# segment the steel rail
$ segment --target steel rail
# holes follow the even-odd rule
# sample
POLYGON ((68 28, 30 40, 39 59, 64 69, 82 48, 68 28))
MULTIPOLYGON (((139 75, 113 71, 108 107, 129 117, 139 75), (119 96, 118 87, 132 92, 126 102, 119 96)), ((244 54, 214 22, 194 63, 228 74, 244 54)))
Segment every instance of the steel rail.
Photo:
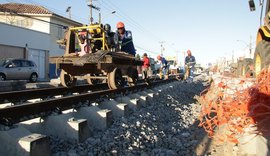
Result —
POLYGON ((2 103, 6 101, 14 103, 16 102, 25 101, 30 99, 41 98, 41 99, 44 98, 51 97, 57 95, 61 95, 69 93, 80 92, 80 93, 86 91, 90 90, 93 91, 104 89, 108 89, 108 88, 107 84, 98 84, 96 85, 84 85, 68 88, 64 87, 50 88, 36 89, 26 90, 7 92, 0 92, 0 102, 2 102, 2 103))
MULTIPOLYGON (((68 88, 66 87, 45 88, 24 90, 7 92, 0 92, 0 105, 6 102, 9 102, 14 103, 28 101, 26 100, 39 98, 42 99, 49 98, 58 95, 64 95, 69 93, 73 93, 78 92, 76 93, 81 93, 89 91, 93 91, 109 89, 107 83, 101 83, 103 84, 89 85, 81 85, 68 88)), ((139 80, 138 83, 142 83, 144 82, 143 80, 139 80)), ((153 81, 154 79, 150 80, 153 81)))
POLYGON ((88 101, 88 103, 96 101, 102 97, 107 97, 112 96, 118 94, 126 94, 132 91, 136 91, 151 87, 162 83, 168 83, 173 81, 176 79, 172 79, 168 80, 162 80, 155 82, 154 82, 150 85, 144 84, 140 84, 135 86, 122 88, 113 90, 105 90, 79 94, 77 95, 73 95, 55 99, 51 99, 38 102, 34 103, 27 103, 19 105, 15 105, 10 107, 0 109, 0 124, 7 125, 9 126, 17 123, 20 122, 32 119, 37 117, 41 117, 46 116, 52 113, 52 112, 56 112, 61 113, 62 111, 74 108, 80 107, 80 102, 83 102, 88 101))

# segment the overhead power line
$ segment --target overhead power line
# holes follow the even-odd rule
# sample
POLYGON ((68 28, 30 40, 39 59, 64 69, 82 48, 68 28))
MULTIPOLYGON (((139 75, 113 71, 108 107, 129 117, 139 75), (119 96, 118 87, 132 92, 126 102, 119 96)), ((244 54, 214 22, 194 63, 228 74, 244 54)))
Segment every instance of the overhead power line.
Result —
POLYGON ((47 23, 58 26, 58 27, 62 27, 63 29, 67 29, 68 27, 68 26, 52 22, 51 22, 44 20, 33 17, 29 15, 21 14, 17 13, 17 12, 6 8, 1 6, 0 9, 1 12, 7 12, 12 15, 13 14, 17 15, 18 16, 25 17, 39 21, 46 23, 47 23))
MULTIPOLYGON (((124 19, 128 22, 126 23, 130 23, 130 26, 133 27, 143 33, 148 35, 144 35, 146 36, 156 40, 158 39, 158 37, 154 35, 149 31, 147 30, 137 22, 130 17, 125 13, 118 7, 116 5, 109 1, 102 1, 102 3, 98 1, 97 1, 104 9, 109 11, 114 10, 118 10, 116 11, 121 13, 119 14, 115 14, 118 18, 123 19, 124 19)), ((26 3, 35 5, 42 6, 50 10, 51 11, 58 13, 63 16, 65 17, 66 13, 65 10, 62 11, 45 5, 32 0, 6 0, 7 2, 18 3, 26 3)), ((13 13, 19 16, 23 16, 29 18, 40 21, 60 27, 64 28, 64 29, 68 27, 68 26, 63 25, 51 22, 46 21, 29 16, 16 13, 13 13)), ((152 50, 148 50, 140 46, 136 45, 136 48, 149 52, 149 53, 158 54, 157 52, 153 52, 152 50)), ((86 21, 89 19, 85 19, 86 21)), ((75 17, 77 16, 72 16, 75 17)), ((73 18, 76 19, 78 18, 73 18)), ((156 41, 157 42, 158 44, 158 41, 156 41)), ((80 19, 82 19, 81 17, 80 19)))
MULTIPOLYGON (((50 7, 45 4, 42 4, 32 0, 18 0, 20 1, 16 0, 6 0, 4 1, 15 3, 26 4, 24 3, 29 4, 40 6, 42 6, 51 11, 64 17, 66 17, 66 13, 65 11, 67 10, 61 10, 50 7)), ((82 16, 79 17, 75 15, 73 15, 72 18, 77 21, 81 21, 79 22, 83 23, 83 21, 87 21, 89 19, 85 18, 82 18, 82 16)))
POLYGON ((113 10, 118 10, 116 11, 121 13, 120 14, 116 14, 122 19, 125 19, 129 24, 130 22, 130 26, 131 26, 143 33, 147 35, 144 36, 148 37, 152 38, 151 39, 156 41, 157 43, 160 40, 158 36, 154 35, 153 33, 149 31, 144 27, 137 22, 132 18, 125 13, 117 6, 110 1, 102 1, 102 3, 100 2, 98 3, 108 9, 109 8, 113 10))

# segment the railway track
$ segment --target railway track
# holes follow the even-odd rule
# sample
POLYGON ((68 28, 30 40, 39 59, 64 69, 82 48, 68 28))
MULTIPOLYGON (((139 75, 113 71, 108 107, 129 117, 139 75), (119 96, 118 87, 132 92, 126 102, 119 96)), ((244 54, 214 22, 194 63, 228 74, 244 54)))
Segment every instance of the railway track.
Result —
MULTIPOLYGON (((100 83, 102 84, 90 85, 81 85, 69 88, 65 87, 48 88, 36 89, 25 90, 6 92, 0 92, 0 105, 6 103, 11 103, 15 105, 17 104, 21 104, 31 99, 37 99, 44 100, 54 98, 54 97, 59 95, 64 96, 68 96, 74 94, 92 92, 101 90, 105 90, 109 89, 107 83, 100 83)), ((138 84, 140 84, 144 83, 144 81, 139 79, 138 84)), ((151 79, 152 82, 159 81, 159 79, 151 79)))
POLYGON ((101 89, 106 86, 102 84, 95 86, 78 86, 75 88, 63 88, 61 87, 57 89, 35 89, 34 91, 18 92, 0 93, 1 101, 22 101, 22 98, 16 98, 18 95, 23 96, 25 95, 24 102, 0 109, 0 142, 9 142, 2 148, 0 148, 0 153, 3 153, 15 155, 40 155, 41 150, 46 155, 50 155, 49 138, 48 136, 56 136, 65 139, 71 139, 81 142, 87 139, 93 131, 105 130, 108 126, 112 124, 113 120, 116 116, 126 116, 130 111, 135 110, 148 102, 147 98, 149 91, 153 93, 152 89, 157 86, 175 81, 175 79, 171 79, 167 80, 159 80, 154 82, 149 85, 142 83, 135 86, 121 88, 112 90, 108 89, 101 89), (25 99, 45 97, 66 93, 69 92, 69 94, 58 98, 44 98, 43 100, 30 103, 25 99), (79 94, 75 94, 75 92, 79 92, 79 94), (136 104, 132 104, 134 100, 136 104), (120 99, 120 102, 115 99, 120 99), (12 100, 12 94, 14 97, 12 100))
POLYGON ((21 102, 20 104, 12 105, 12 106, 0 109, 0 124, 8 126, 24 121, 39 117, 47 116, 54 112, 60 113, 66 110, 76 108, 83 104, 86 105, 90 105, 91 102, 95 102, 101 100, 102 98, 106 98, 126 95, 133 92, 138 92, 143 90, 147 88, 150 88, 156 85, 173 81, 174 79, 168 80, 159 80, 154 82, 149 85, 142 83, 135 86, 128 87, 124 87, 120 89, 111 90, 106 88, 106 84, 100 84, 92 86, 87 85, 79 86, 72 88, 59 87, 59 88, 36 89, 32 90, 20 91, 1 93, 0 96, 1 101, 17 102, 21 102), (35 98, 44 99, 39 101, 31 103, 26 100, 35 99, 35 98), (58 98, 51 98, 57 95, 65 95, 58 98), (81 93, 79 94, 73 94, 75 93, 81 93))
POLYGON ((9 102, 14 104, 21 103, 22 103, 30 99, 34 99, 38 98, 43 99, 49 99, 55 96, 60 95, 64 96, 66 95, 70 95, 74 93, 85 93, 83 92, 93 91, 104 90, 108 89, 107 84, 103 83, 105 84, 89 85, 82 85, 70 88, 65 87, 47 88, 38 89, 24 90, 19 91, 3 92, 0 93, 0 103, 2 103, 9 102))

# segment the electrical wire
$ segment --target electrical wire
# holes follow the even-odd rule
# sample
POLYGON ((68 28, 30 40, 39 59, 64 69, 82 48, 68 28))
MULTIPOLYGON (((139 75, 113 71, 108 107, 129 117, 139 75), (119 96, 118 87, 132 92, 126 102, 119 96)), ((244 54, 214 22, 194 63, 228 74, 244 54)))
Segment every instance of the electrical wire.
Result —
MULTIPOLYGON (((150 36, 150 37, 156 40, 158 37, 153 35, 152 33, 148 31, 143 27, 131 18, 126 14, 118 7, 114 4, 110 2, 110 4, 104 1, 101 4, 98 0, 97 2, 105 9, 109 11, 114 10, 118 10, 116 11, 121 13, 120 15, 116 14, 119 18, 124 19, 129 23, 131 23, 130 25, 141 32, 145 34, 146 31, 148 34, 144 36, 150 36)), ((32 0, 4 0, 11 3, 19 3, 21 4, 26 3, 35 5, 42 6, 49 9, 49 10, 58 12, 59 13, 64 13, 59 10, 52 8, 40 3, 36 2, 32 0)), ((40 21, 51 24, 55 26, 61 27, 66 30, 67 26, 51 22, 45 21, 40 19, 25 15, 21 14, 15 13, 16 15, 25 17, 40 21)), ((159 54, 151 50, 148 50, 137 45, 135 45, 137 48, 154 54, 159 54)))
MULTIPOLYGON (((16 0, 7 0, 5 1, 10 2, 24 4, 30 4, 44 7, 50 11, 51 11, 60 15, 67 18, 69 17, 66 17, 66 12, 62 11, 61 10, 50 7, 48 5, 36 2, 32 0, 18 0, 20 1, 16 0)), ((74 16, 72 16, 73 18, 71 19, 78 21, 80 21, 82 24, 82 21, 87 21, 88 19, 72 15, 74 16)))
MULTIPOLYGON (((98 2, 100 6, 101 5, 104 8, 109 11, 114 10, 116 10, 116 12, 120 12, 120 14, 116 14, 116 16, 123 20, 123 19, 127 21, 127 24, 128 22, 130 26, 134 28, 140 32, 144 34, 144 36, 149 37, 150 37, 153 42, 153 40, 156 40, 157 44, 159 41, 156 39, 160 38, 154 35, 149 31, 144 28, 144 27, 139 24, 134 20, 131 18, 118 7, 114 4, 110 2, 110 4, 106 3, 110 1, 102 1, 102 3, 100 2, 98 2)), ((153 52, 150 51, 152 50, 147 50, 144 48, 138 48, 144 50, 144 51, 148 51, 149 52, 158 54, 159 53, 153 52)), ((134 46, 141 47, 137 45, 136 45, 134 46)))
POLYGON ((103 1, 103 3, 109 6, 113 7, 122 14, 119 14, 130 23, 131 23, 131 25, 135 27, 135 28, 139 30, 145 34, 148 34, 145 36, 151 37, 152 39, 157 41, 157 42, 161 40, 158 36, 155 35, 144 27, 130 17, 116 5, 110 1, 103 1))
MULTIPOLYGON (((20 14, 16 12, 12 12, 9 14, 15 14, 15 15, 28 18, 39 21, 50 24, 56 26, 61 27, 63 29, 67 29, 68 27, 68 26, 56 23, 47 21, 33 17, 29 15, 21 14, 20 14)), ((4 9, 6 8, 1 8, 0 6, 0 10, 4 9)))

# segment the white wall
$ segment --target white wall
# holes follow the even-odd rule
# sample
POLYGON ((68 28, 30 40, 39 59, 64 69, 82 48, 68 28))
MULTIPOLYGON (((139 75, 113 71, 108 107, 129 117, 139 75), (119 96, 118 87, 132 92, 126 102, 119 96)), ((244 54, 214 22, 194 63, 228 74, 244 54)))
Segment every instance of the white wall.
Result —
POLYGON ((38 31, 49 34, 50 32, 50 22, 49 24, 50 20, 50 17, 34 17, 36 18, 41 20, 42 21, 37 20, 33 20, 33 24, 32 27, 28 28, 30 29, 38 31), (47 22, 44 22, 45 21, 47 22))
POLYGON ((0 14, 0 21, 4 23, 29 29, 34 30, 45 33, 49 34, 50 32, 50 18, 51 16, 46 15, 42 15, 36 16, 35 14, 34 18, 25 17, 21 16, 16 16, 8 14, 7 15, 3 14, 0 14))
POLYGON ((26 45, 27 44, 29 48, 46 50, 49 51, 50 49, 50 38, 49 34, 45 33, 43 33, 15 26, 9 25, 2 23, 0 23, 0 44, 7 45, 9 45, 19 47, 25 47, 26 45))
POLYGON ((79 23, 75 23, 67 20, 68 19, 61 18, 57 16, 53 16, 51 19, 51 22, 59 24, 60 25, 59 26, 52 24, 50 26, 50 35, 51 41, 50 56, 60 56, 64 55, 65 49, 62 48, 64 47, 60 47, 56 42, 58 40, 64 38, 65 33, 66 29, 62 29, 64 28, 60 26, 61 25, 70 27, 71 26, 80 26, 80 24, 79 23))
MULTIPOLYGON (((30 15, 34 18, 31 18, 19 16, 0 14, 0 22, 7 23, 7 25, 14 26, 13 29, 17 28, 17 30, 11 30, 11 31, 19 32, 20 38, 19 39, 23 38, 22 42, 24 41, 24 37, 20 37, 22 36, 30 36, 26 38, 28 41, 31 36, 35 40, 27 43, 29 48, 40 49, 48 50, 50 56, 61 56, 63 55, 65 50, 60 46, 56 43, 56 41, 63 38, 65 30, 61 25, 66 26, 78 26, 81 24, 79 23, 71 20, 60 16, 54 15, 30 15), (32 47, 30 46, 35 46, 37 44, 33 41, 39 41, 39 37, 42 41, 44 41, 45 45, 41 47, 45 47, 46 49, 38 47, 32 47), (44 39, 44 37, 40 37, 41 36, 39 35, 43 33, 45 34, 49 34, 49 38, 44 39), (41 33, 34 38, 35 34, 36 33, 30 33, 31 31, 29 30, 34 30, 31 32, 35 32, 36 31, 41 33), (28 30, 27 35, 18 31, 22 31, 20 30, 28 30), (32 45, 30 44, 33 43, 32 45)), ((3 42, 7 41, 8 45, 19 46, 25 47, 25 43, 17 43, 14 45, 15 44, 8 42, 9 38, 5 38, 7 39, 3 42)), ((3 32, 2 30, 6 30, 10 31, 7 27, 2 29, 3 25, 2 27, 0 27, 1 30, 0 35, 0 39, 3 40, 1 39, 2 33, 8 32, 6 31, 3 32)), ((42 45, 37 45, 40 46, 42 45)), ((0 42, 1 45, 1 41, 0 42)))
MULTIPOLYGON (((50 56, 60 56, 64 55, 64 51, 66 51, 58 45, 60 44, 55 43, 58 42, 56 41, 63 38, 64 36, 65 29, 63 29, 63 27, 52 24, 51 23, 50 30, 50 39, 51 45, 50 50, 51 48, 50 52, 50 56)), ((53 23, 57 23, 61 25, 67 25, 67 23, 59 22, 61 21, 52 20, 53 23)))

